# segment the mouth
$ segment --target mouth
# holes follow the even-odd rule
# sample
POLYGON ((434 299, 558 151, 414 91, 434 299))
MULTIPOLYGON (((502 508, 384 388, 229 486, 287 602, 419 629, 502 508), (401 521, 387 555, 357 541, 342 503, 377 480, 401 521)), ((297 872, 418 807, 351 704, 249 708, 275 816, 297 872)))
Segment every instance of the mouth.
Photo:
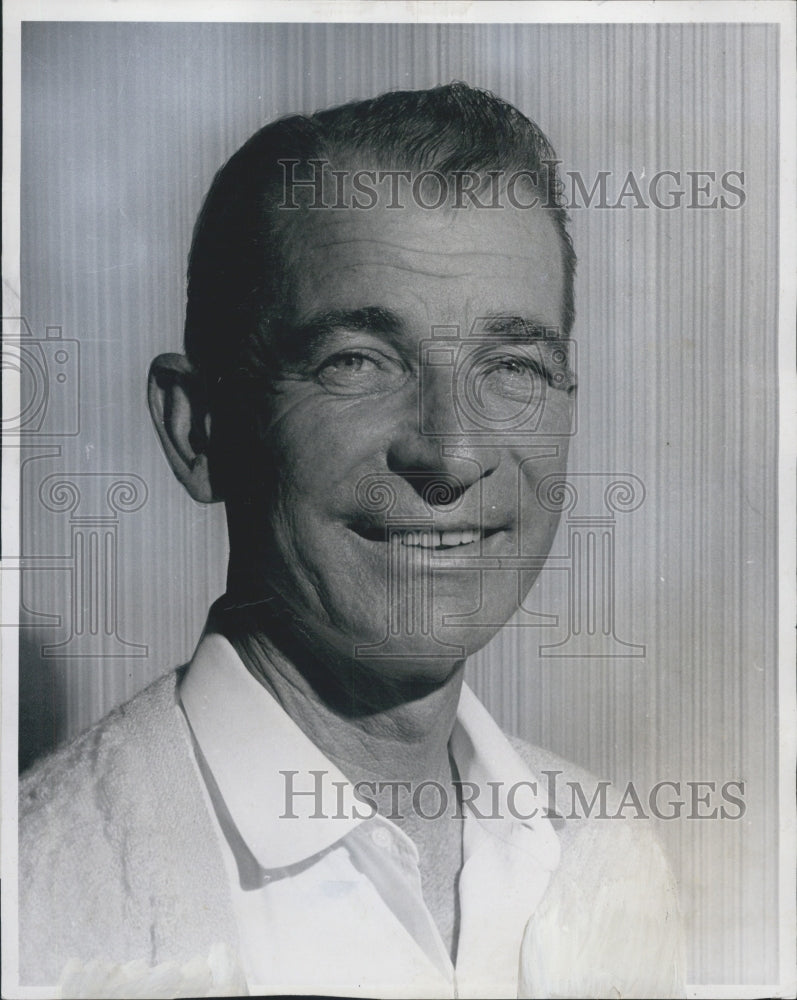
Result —
POLYGON ((440 530, 433 529, 427 525, 410 526, 388 525, 357 524, 352 527, 358 535, 370 541, 382 542, 397 541, 402 546, 410 548, 430 549, 436 551, 455 549, 477 545, 505 529, 497 527, 486 527, 465 526, 440 530))

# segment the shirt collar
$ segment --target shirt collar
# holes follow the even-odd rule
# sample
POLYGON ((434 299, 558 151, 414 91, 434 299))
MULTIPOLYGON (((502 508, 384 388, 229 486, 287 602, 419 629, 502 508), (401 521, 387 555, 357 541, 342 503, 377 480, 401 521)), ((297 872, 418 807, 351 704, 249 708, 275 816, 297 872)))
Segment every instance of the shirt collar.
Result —
MULTIPOLYGON (((179 687, 182 705, 196 741, 228 813, 249 850, 263 869, 278 869, 299 863, 325 850, 357 828, 368 818, 368 808, 354 793, 354 788, 340 770, 323 754, 246 667, 228 640, 218 633, 205 633, 179 687)), ((559 862, 559 842, 549 820, 545 818, 542 796, 536 796, 536 779, 471 690, 464 684, 450 746, 461 780, 475 784, 482 808, 474 812, 484 832, 497 834, 502 823, 520 823, 534 833, 536 861, 551 871, 559 862), (536 802, 536 814, 527 819, 518 819, 518 809, 510 810, 507 795, 511 788, 523 786, 523 814, 531 813, 536 802), (496 783, 497 793, 487 793, 488 782, 496 783), (501 818, 481 818, 486 811, 501 818), (485 805, 497 801, 498 809, 485 805)))

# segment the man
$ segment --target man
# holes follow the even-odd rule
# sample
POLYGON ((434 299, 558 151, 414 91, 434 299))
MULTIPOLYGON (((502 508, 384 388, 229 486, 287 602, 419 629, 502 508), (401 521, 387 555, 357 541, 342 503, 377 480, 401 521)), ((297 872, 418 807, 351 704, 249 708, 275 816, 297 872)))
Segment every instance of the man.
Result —
POLYGON ((671 875, 654 840, 630 824, 578 817, 542 780, 552 775, 587 784, 588 778, 550 755, 503 736, 463 681, 464 664, 514 613, 550 549, 558 519, 544 492, 563 478, 575 387, 569 356, 575 258, 560 205, 553 150, 534 124, 494 96, 457 84, 424 92, 400 93, 266 126, 218 173, 198 220, 189 262, 186 355, 162 355, 151 366, 150 403, 161 443, 178 478, 196 501, 226 504, 230 549, 228 583, 188 669, 166 677, 29 775, 22 790, 20 860, 22 975, 28 983, 61 980, 64 994, 210 995, 239 990, 388 996, 672 996, 682 991, 677 909, 671 875))

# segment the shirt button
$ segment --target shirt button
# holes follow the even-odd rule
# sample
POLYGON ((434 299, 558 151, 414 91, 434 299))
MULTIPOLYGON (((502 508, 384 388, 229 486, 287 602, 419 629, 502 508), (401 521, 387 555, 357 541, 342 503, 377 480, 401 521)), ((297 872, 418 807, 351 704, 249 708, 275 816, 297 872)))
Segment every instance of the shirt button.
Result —
POLYGON ((378 825, 371 833, 371 838, 375 845, 381 848, 389 848, 392 844, 392 838, 388 830, 378 825))

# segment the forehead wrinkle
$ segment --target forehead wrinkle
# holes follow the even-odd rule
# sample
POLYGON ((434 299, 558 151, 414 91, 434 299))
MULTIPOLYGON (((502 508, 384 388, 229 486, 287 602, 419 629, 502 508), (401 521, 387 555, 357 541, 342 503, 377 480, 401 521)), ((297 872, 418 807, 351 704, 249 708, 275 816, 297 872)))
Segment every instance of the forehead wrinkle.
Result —
POLYGON ((344 266, 335 263, 335 270, 342 275, 345 271, 386 268, 395 271, 442 279, 455 279, 473 277, 473 270, 452 272, 434 271, 424 268, 389 262, 364 262, 353 262, 344 266))
POLYGON ((330 301, 359 306, 365 303, 363 295, 371 286, 370 303, 395 300, 391 290, 423 300, 436 290, 442 301, 421 303, 426 313, 434 311, 436 324, 450 322, 468 300, 466 311, 472 315, 470 298, 479 288, 482 301, 474 312, 484 314, 485 309, 529 316, 543 315, 548 324, 560 321, 561 301, 547 303, 546 288, 560 301, 562 293, 554 291, 564 282, 558 237, 552 224, 527 228, 519 217, 511 217, 514 225, 478 226, 479 219, 458 228, 451 217, 440 226, 416 213, 415 219, 395 219, 385 216, 382 231, 374 218, 326 215, 321 217, 308 216, 285 229, 286 264, 296 277, 294 316, 299 312, 299 301, 332 295, 330 301), (543 297, 536 307, 530 300, 521 306, 528 283, 543 297), (494 286, 503 288, 503 303, 487 292, 494 286), (456 294, 457 304, 450 299, 456 294))
MULTIPOLYGON (((407 261, 402 262, 400 256, 392 259, 374 260, 372 256, 368 259, 354 260, 344 263, 329 255, 325 255, 325 260, 313 268, 303 263, 301 256, 295 265, 298 270, 322 271, 331 266, 341 274, 350 271, 383 269, 444 280, 468 279, 489 273, 489 267, 503 261, 530 266, 542 258, 538 256, 472 251, 431 251, 406 248, 405 254, 429 258, 415 266, 407 261), (482 260, 488 267, 479 267, 482 260), (460 268, 454 269, 458 263, 460 268)), ((342 245, 338 243, 318 244, 312 248, 311 257, 319 250, 330 250, 342 245)), ((375 242, 379 246, 385 245, 378 241, 356 241, 367 243, 375 242)))
POLYGON ((451 250, 444 247, 434 250, 397 243, 387 240, 364 237, 352 237, 347 239, 316 242, 313 246, 312 250, 322 250, 358 244, 373 245, 383 248, 389 248, 407 254, 427 255, 434 258, 442 256, 453 258, 470 258, 475 257, 517 259, 532 262, 540 256, 511 251, 501 251, 490 248, 482 250, 451 250))

